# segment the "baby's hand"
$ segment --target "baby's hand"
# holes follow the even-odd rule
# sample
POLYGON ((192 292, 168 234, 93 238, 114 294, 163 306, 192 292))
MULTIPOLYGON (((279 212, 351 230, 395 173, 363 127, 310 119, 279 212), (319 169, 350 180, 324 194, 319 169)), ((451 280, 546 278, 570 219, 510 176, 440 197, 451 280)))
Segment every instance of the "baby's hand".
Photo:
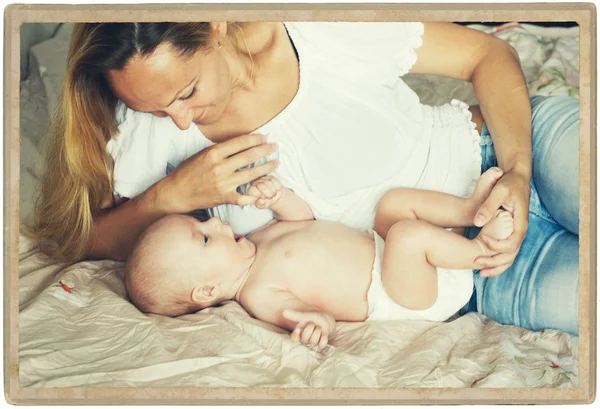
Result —
POLYGON ((297 323, 296 327, 290 336, 293 341, 300 342, 310 345, 316 345, 320 351, 327 346, 329 337, 335 330, 335 320, 331 315, 321 312, 313 311, 309 312, 290 310, 283 310, 283 317, 289 320, 297 323))
POLYGON ((255 205, 258 209, 270 208, 274 204, 282 197, 282 186, 278 179, 272 176, 265 176, 253 182, 250 188, 248 189, 247 194, 257 198, 255 205))

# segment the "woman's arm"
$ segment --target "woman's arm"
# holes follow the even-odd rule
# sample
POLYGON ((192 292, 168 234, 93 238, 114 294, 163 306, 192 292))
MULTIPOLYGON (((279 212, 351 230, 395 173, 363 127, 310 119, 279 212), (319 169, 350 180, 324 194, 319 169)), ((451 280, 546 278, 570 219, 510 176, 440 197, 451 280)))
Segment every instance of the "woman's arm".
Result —
POLYGON ((158 181, 144 192, 118 206, 101 210, 94 220, 94 229, 85 258, 96 259, 110 258, 116 260, 125 260, 141 233, 154 222, 167 214, 176 213, 187 213, 193 210, 213 207, 220 204, 229 203, 243 206, 253 204, 256 198, 249 195, 241 195, 236 191, 237 187, 274 171, 278 164, 277 159, 258 166, 238 171, 238 170, 274 152, 277 146, 271 144, 266 144, 263 135, 251 134, 235 138, 212 146, 187 159, 168 176, 158 181))
POLYGON ((423 46, 416 50, 418 58, 410 72, 440 75, 472 82, 480 106, 487 126, 495 137, 494 144, 498 157, 500 167, 505 171, 515 170, 526 175, 531 175, 531 110, 526 82, 521 69, 519 58, 516 52, 507 42, 487 34, 451 23, 424 23, 423 46))
POLYGON ((123 262, 131 252, 136 241, 146 228, 162 217, 168 214, 165 210, 161 210, 156 203, 156 185, 153 185, 146 191, 130 200, 125 200, 113 207, 102 209, 94 219, 94 229, 85 258, 94 260, 101 259, 110 259, 123 262))
POLYGON ((518 56, 512 47, 504 41, 477 31, 449 23, 424 23, 423 46, 416 50, 418 58, 410 72, 440 75, 472 82, 484 118, 493 138, 499 166, 505 173, 479 210, 473 222, 476 226, 481 226, 489 221, 499 207, 503 207, 512 212, 515 220, 515 230, 509 239, 501 242, 485 241, 490 248, 500 253, 496 256, 478 259, 487 267, 481 271, 484 276, 497 276, 512 264, 527 230, 528 206, 530 190, 529 183, 531 176, 531 110, 526 82, 522 73, 518 56))

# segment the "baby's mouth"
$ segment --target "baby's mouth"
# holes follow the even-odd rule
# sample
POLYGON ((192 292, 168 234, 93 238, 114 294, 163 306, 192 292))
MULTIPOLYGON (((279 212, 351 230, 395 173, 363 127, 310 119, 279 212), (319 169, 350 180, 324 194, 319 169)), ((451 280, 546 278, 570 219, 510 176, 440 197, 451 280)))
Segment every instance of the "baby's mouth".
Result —
POLYGON ((236 234, 234 234, 234 238, 236 242, 239 242, 242 238, 246 237, 244 235, 236 234))

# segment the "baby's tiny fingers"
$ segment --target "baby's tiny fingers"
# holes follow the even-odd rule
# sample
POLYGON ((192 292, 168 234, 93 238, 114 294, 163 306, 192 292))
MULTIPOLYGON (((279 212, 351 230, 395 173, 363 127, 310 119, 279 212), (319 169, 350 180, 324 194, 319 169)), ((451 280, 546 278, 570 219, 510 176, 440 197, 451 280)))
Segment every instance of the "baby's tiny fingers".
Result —
POLYGON ((266 185, 269 199, 270 198, 273 198, 276 194, 278 190, 275 185, 275 184, 274 180, 271 179, 266 185))
POLYGON ((263 199, 258 199, 255 203, 256 208, 260 209, 264 209, 265 207, 265 200, 263 199))
POLYGON ((262 196, 262 194, 258 188, 254 185, 253 185, 247 190, 247 194, 258 198, 262 196))
POLYGON ((317 326, 314 330, 313 333, 309 339, 309 341, 308 343, 312 345, 318 345, 322 334, 321 328, 317 326))
POLYGON ((300 333, 301 329, 299 329, 298 327, 294 329, 290 335, 290 339, 294 342, 299 342, 300 340, 300 333))
POLYGON ((327 346, 328 342, 328 338, 327 334, 323 333, 322 333, 320 341, 318 346, 319 350, 322 350, 327 346))
POLYGON ((274 189, 278 191, 281 190, 282 186, 280 180, 276 178, 272 178, 273 183, 274 187, 274 189))
POLYGON ((261 197, 264 196, 264 184, 262 180, 262 178, 260 181, 256 182, 253 186, 257 188, 260 193, 261 197))
POLYGON ((313 333, 315 328, 315 324, 309 323, 303 330, 301 336, 301 342, 307 345, 313 333))
POLYGON ((271 199, 273 203, 277 202, 281 197, 282 195, 282 191, 277 191, 272 199, 271 199))

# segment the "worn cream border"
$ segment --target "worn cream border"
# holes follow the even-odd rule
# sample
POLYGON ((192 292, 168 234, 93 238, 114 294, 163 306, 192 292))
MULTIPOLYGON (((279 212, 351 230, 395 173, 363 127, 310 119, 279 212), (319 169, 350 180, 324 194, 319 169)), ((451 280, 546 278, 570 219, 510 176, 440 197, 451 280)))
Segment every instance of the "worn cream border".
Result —
POLYGON ((235 405, 280 404, 355 404, 380 405, 385 404, 516 403, 590 403, 595 399, 596 371, 596 119, 596 11, 593 3, 540 3, 508 4, 470 4, 253 4, 111 5, 10 5, 5 10, 4 66, 5 70, 4 151, 5 230, 4 319, 5 397, 10 404, 229 404, 235 405), (277 388, 24 388, 19 386, 18 336, 19 184, 19 76, 20 24, 34 22, 118 21, 166 21, 252 20, 277 21, 327 20, 396 21, 576 21, 580 28, 580 91, 581 113, 580 158, 580 282, 590 284, 580 285, 579 304, 579 387, 570 389, 547 388, 543 389, 439 389, 277 388))

